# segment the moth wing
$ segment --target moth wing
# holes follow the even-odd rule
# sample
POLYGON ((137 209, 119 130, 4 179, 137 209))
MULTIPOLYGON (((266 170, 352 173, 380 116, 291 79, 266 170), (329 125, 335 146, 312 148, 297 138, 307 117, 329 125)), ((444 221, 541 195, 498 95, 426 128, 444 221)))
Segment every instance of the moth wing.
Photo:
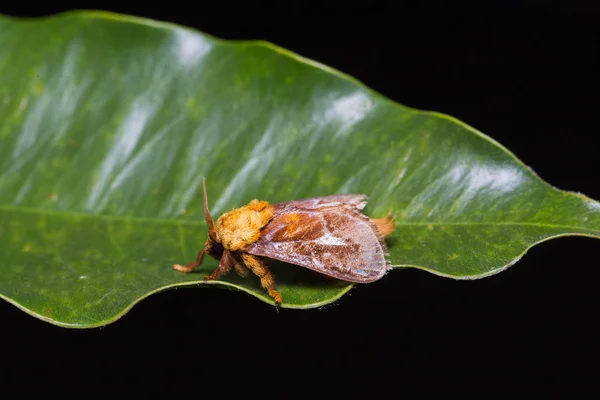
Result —
POLYGON ((310 198, 306 199, 289 201, 275 205, 281 207, 293 207, 306 210, 314 210, 329 207, 349 206, 361 211, 366 205, 367 195, 347 194, 343 194, 341 195, 334 195, 310 198))
MULTIPOLYGON (((324 206, 311 209, 300 208, 290 202, 275 205, 274 217, 262 230, 259 240, 247 246, 244 251, 253 255, 262 256, 302 266, 326 275, 350 282, 367 283, 381 278, 389 268, 387 260, 387 249, 384 241, 377 236, 375 227, 369 218, 359 212, 354 206, 344 205, 336 207, 324 206)), ((326 204, 334 199, 319 202, 326 204)))

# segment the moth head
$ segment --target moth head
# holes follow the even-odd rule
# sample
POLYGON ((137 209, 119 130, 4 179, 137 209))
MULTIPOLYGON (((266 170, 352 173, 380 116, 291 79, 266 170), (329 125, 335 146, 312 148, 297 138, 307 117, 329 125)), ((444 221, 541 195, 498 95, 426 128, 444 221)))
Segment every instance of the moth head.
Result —
POLYGON ((204 212, 205 218, 209 231, 208 233, 209 235, 204 247, 204 252, 216 259, 220 260, 223 254, 224 249, 216 233, 215 225, 212 217, 209 211, 207 195, 205 182, 205 178, 203 178, 204 212))

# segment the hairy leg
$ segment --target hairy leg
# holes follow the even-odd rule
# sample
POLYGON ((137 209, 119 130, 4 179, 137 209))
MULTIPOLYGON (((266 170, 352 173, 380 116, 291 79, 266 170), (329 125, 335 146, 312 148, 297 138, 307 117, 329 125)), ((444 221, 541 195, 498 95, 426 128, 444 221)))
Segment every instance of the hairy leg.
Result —
POLYGON ((204 249, 199 252, 195 261, 190 263, 185 266, 183 266, 179 264, 175 264, 173 265, 173 269, 179 271, 188 273, 194 270, 194 269, 202 264, 203 258, 205 253, 204 249))
POLYGON ((377 219, 370 219, 376 227, 378 232, 382 237, 386 237, 394 231, 395 227, 395 222, 391 214, 389 214, 383 218, 377 219))
POLYGON ((232 259, 231 255, 229 251, 224 251, 219 264, 217 268, 213 271, 211 275, 203 277, 205 281, 217 279, 230 271, 232 264, 232 259))
POLYGON ((242 277, 247 277, 249 272, 248 270, 242 261, 238 256, 233 253, 232 252, 231 257, 233 264, 233 266, 237 274, 242 277))
POLYGON ((255 256, 245 253, 241 253, 240 255, 246 267, 252 271, 256 275, 260 278, 261 284, 264 289, 268 292, 269 296, 273 298, 277 304, 281 304, 282 300, 281 294, 276 290, 275 281, 273 275, 259 258, 255 256))

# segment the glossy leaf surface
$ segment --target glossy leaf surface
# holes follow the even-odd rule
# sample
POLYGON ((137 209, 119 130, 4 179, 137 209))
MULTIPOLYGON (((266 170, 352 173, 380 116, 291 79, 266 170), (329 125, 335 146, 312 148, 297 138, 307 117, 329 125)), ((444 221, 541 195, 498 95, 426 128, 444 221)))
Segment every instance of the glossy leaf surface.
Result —
MULTIPOLYGON (((207 234, 202 212, 201 179, 206 176, 211 211, 217 216, 254 198, 275 202, 339 193, 365 193, 370 197, 365 212, 377 218, 391 210, 399 227, 389 240, 393 265, 415 267, 454 278, 472 278, 492 275, 513 264, 534 244, 560 235, 600 236, 600 204, 582 195, 564 192, 549 186, 499 144, 457 120, 445 115, 411 109, 390 101, 347 76, 266 43, 222 41, 182 27, 104 13, 78 12, 34 20, 0 19, 0 296, 33 315, 62 326, 87 327, 109 324, 150 293, 183 285, 205 285, 201 278, 216 267, 216 261, 207 258, 202 268, 188 275, 172 270, 172 264, 193 261, 207 234)), ((322 280, 301 268, 279 263, 273 267, 285 307, 308 308, 330 303, 350 289, 350 284, 322 280)), ((231 275, 209 285, 234 287, 272 304, 254 276, 244 279, 231 275)), ((382 279, 394 279, 402 271, 393 271, 382 279)))

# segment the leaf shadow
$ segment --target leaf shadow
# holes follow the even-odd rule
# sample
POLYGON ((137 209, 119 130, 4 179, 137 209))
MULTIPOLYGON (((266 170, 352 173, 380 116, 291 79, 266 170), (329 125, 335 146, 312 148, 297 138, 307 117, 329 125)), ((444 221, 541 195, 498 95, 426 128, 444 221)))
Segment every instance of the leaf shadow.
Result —
MULTIPOLYGON (((348 283, 319 273, 310 269, 276 260, 268 259, 266 262, 268 268, 274 276, 276 284, 283 287, 299 287, 317 289, 329 289, 342 288, 348 285, 348 283)), ((222 280, 242 286, 252 288, 258 291, 265 290, 261 287, 259 278, 250 272, 247 277, 241 277, 233 271, 226 276, 222 278, 222 280)))

